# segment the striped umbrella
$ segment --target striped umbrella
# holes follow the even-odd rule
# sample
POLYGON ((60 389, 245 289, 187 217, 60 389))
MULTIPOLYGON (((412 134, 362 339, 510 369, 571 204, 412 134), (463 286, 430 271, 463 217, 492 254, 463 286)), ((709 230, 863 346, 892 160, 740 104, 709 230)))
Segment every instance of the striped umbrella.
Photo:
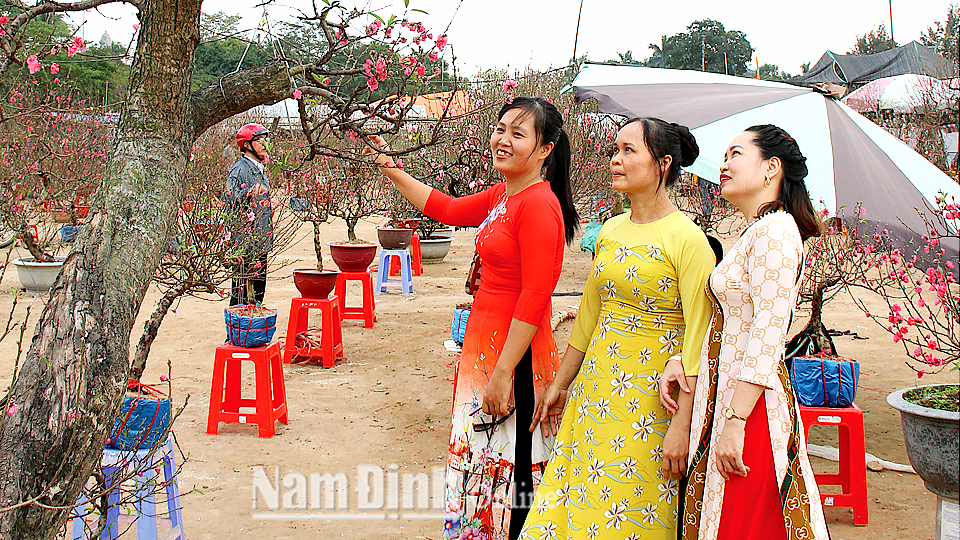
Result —
POLYGON ((960 94, 957 90, 951 89, 949 84, 929 76, 914 74, 906 74, 890 77, 886 77, 872 81, 845 97, 842 102, 858 112, 893 110, 897 112, 908 113, 920 112, 926 109, 933 110, 946 110, 955 104, 960 94))
MULTIPOLYGON (((944 194, 960 203, 960 185, 895 137, 837 100, 810 89, 781 83, 701 72, 613 65, 588 64, 583 66, 573 85, 578 101, 595 97, 602 112, 633 117, 646 115, 689 126, 700 147, 700 157, 686 170, 719 184, 719 168, 730 140, 750 125, 775 124, 793 135, 806 158, 809 172, 806 183, 815 206, 828 209, 833 216, 844 207, 849 215, 859 202, 868 223, 879 224, 888 229, 895 240, 905 243, 918 240, 911 231, 925 231, 916 209, 936 205, 937 195, 944 194)), ((960 248, 955 241, 946 246, 947 254, 956 261, 960 248)), ((954 231, 943 231, 956 239, 956 226, 954 231)))

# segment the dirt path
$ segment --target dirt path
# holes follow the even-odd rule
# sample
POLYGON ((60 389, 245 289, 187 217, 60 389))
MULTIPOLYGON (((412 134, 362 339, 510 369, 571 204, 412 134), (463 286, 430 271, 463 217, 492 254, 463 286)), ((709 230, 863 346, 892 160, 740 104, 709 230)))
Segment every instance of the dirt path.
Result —
MULTIPOLYGON (((469 300, 462 287, 472 251, 471 231, 457 231, 450 255, 439 265, 426 265, 423 276, 415 278, 415 296, 383 295, 377 298, 378 321, 373 329, 364 329, 360 320, 343 322, 345 360, 329 370, 314 366, 284 366, 290 422, 271 439, 258 439, 255 426, 222 425, 217 437, 205 434, 214 348, 223 343, 223 303, 185 298, 166 319, 153 349, 143 381, 156 382, 170 361, 175 402, 181 403, 189 395, 189 404, 176 424, 176 439, 186 459, 179 479, 187 536, 192 539, 251 538, 305 539, 324 538, 442 538, 439 510, 419 505, 416 495, 404 506, 403 491, 414 486, 412 475, 419 475, 424 496, 443 477, 430 475, 445 463, 454 354, 444 349, 454 305, 469 300), (349 488, 347 508, 322 507, 337 500, 325 491, 327 482, 342 474, 349 488), (380 510, 361 510, 363 499, 377 507, 378 500, 362 490, 379 478, 387 495, 380 510), (278 509, 270 510, 271 488, 278 488, 278 509), (251 499, 256 477, 266 490, 251 499), (312 482, 311 475, 325 482, 320 490, 312 482)), ((903 350, 844 298, 838 297, 825 309, 827 327, 852 331, 868 340, 836 337, 838 351, 861 362, 861 384, 856 403, 865 411, 867 451, 889 461, 906 463, 898 414, 884 402, 887 392, 912 384, 916 377, 903 364, 903 350)), ((848 509, 825 508, 832 537, 836 540, 868 538, 933 538, 935 500, 915 475, 869 471, 870 526, 854 527, 848 509)), ((305 226, 301 240, 283 255, 292 265, 272 272, 265 303, 279 310, 277 340, 285 334, 290 298, 297 295, 289 268, 313 265, 312 241, 305 226)), ((569 249, 557 292, 580 292, 591 262, 590 255, 569 249)), ((5 389, 11 379, 16 348, 15 337, 0 343, 0 387, 5 389)), ((0 313, 5 318, 12 300, 11 288, 19 284, 13 267, 0 284, 0 313)), ((811 443, 836 446, 836 434, 816 426, 811 433, 811 443)), ((324 242, 346 239, 345 227, 340 222, 323 226, 324 242)), ((575 296, 554 298, 555 312, 580 303, 575 296)), ((375 222, 361 223, 359 236, 375 240, 375 222)), ((955 373, 924 377, 923 382, 958 382, 955 373)), ((17 311, 30 305, 37 315, 42 305, 38 297, 26 297, 17 311)), ((145 317, 160 294, 151 289, 140 317, 145 317)), ((815 457, 816 471, 835 470, 836 464, 815 457)), ((571 323, 563 323, 557 333, 563 348, 571 323)), ((360 291, 351 289, 347 295, 354 304, 360 291)))

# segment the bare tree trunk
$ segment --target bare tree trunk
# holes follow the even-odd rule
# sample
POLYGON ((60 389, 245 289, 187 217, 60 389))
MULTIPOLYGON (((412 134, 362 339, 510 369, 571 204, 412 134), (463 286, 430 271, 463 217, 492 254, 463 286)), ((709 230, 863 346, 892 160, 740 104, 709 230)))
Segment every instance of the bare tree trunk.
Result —
POLYGON ((358 218, 349 218, 345 220, 348 228, 348 241, 353 241, 357 240, 355 232, 355 228, 358 222, 358 218))
POLYGON ((19 408, 0 422, 0 509, 0 539, 54 539, 61 530, 80 491, 102 456, 103 446, 118 411, 129 374, 129 338, 136 315, 174 223, 184 187, 182 181, 195 131, 190 104, 190 86, 195 50, 199 41, 200 0, 147 0, 140 3, 141 35, 132 66, 127 100, 116 135, 116 146, 102 183, 93 202, 89 226, 82 229, 77 248, 68 256, 38 323, 28 353, 6 399, 19 408))
POLYGON ((811 302, 811 315, 805 330, 808 332, 815 344, 817 350, 836 354, 834 344, 825 326, 822 321, 822 314, 824 302, 824 293, 827 286, 819 286, 813 292, 811 302))
POLYGON ((189 282, 182 282, 176 286, 166 291, 159 301, 155 310, 145 325, 144 331, 137 345, 131 365, 129 379, 139 381, 145 368, 152 344, 157 336, 160 325, 172 304, 190 288, 189 282))
POLYGON ((315 220, 312 221, 313 227, 314 243, 314 247, 317 259, 317 271, 323 271, 322 250, 321 237, 319 223, 315 220))

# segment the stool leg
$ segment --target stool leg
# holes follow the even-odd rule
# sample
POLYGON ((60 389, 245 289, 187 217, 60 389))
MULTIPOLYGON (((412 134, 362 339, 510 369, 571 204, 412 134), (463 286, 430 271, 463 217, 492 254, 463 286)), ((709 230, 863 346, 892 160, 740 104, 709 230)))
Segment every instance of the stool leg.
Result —
MULTIPOLYGON (((292 299, 291 304, 290 313, 288 319, 287 333, 284 344, 285 352, 283 360, 284 363, 291 363, 295 348, 297 330, 297 326, 299 322, 300 314, 297 299, 292 299)), ((337 286, 339 287, 339 282, 337 286)))
POLYGON ((275 433, 272 411, 270 364, 269 358, 266 354, 255 360, 255 376, 256 394, 255 398, 256 406, 256 413, 259 437, 264 438, 272 437, 275 433))
POLYGON ((242 384, 241 379, 242 364, 240 359, 227 358, 225 364, 225 377, 226 383, 223 410, 229 412, 238 413, 240 405, 242 384))
POLYGON ((225 359, 218 353, 215 357, 213 379, 211 385, 209 411, 208 411, 207 434, 216 435, 218 431, 219 417, 219 413, 223 410, 224 380, 225 359))
POLYGON ((182 509, 179 491, 177 481, 177 470, 172 446, 168 439, 166 452, 163 458, 163 475, 167 500, 168 517, 171 522, 171 526, 173 530, 179 530, 178 540, 185 540, 185 535, 182 514, 182 509))
POLYGON ((378 263, 377 278, 375 294, 378 295, 385 291, 389 272, 389 263, 390 259, 388 255, 382 251, 381 251, 378 263))
POLYGON ((850 492, 853 496, 854 524, 859 527, 868 525, 867 485, 865 455, 865 438, 862 413, 856 416, 848 426, 849 432, 847 439, 849 449, 848 454, 848 474, 847 478, 850 492))
POLYGON ((107 525, 101 533, 99 538, 102 540, 113 540, 118 538, 120 530, 119 519, 119 499, 120 491, 118 471, 116 467, 103 467, 103 472, 108 493, 107 525))
POLYGON ((288 410, 285 395, 285 384, 283 370, 279 355, 279 349, 275 354, 271 355, 271 359, 270 364, 272 368, 273 397, 272 406, 273 410, 282 409, 282 413, 278 418, 281 423, 288 424, 288 410))
POLYGON ((343 350, 342 327, 338 321, 342 319, 342 311, 343 307, 341 303, 337 302, 332 306, 334 313, 333 322, 334 352, 339 344, 339 353, 335 353, 336 358, 340 359, 344 359, 343 350))
POLYGON ((401 259, 401 278, 402 282, 401 285, 403 294, 413 294, 412 277, 412 259, 408 251, 401 259))
POLYGON ((363 303, 365 326, 367 328, 373 328, 374 324, 376 321, 376 313, 375 298, 373 292, 373 283, 374 279, 372 275, 368 274, 368 278, 362 281, 363 303))
POLYGON ((411 246, 411 250, 413 261, 413 276, 421 276, 423 271, 422 257, 421 252, 421 247, 419 235, 415 232, 412 239, 411 246))
POLYGON ((137 510, 136 525, 138 540, 157 540, 157 530, 155 497, 154 493, 156 488, 156 471, 151 464, 136 472, 137 489, 135 506, 137 510))
POLYGON ((71 540, 85 540, 85 532, 86 522, 85 518, 87 503, 87 499, 84 493, 81 491, 72 514, 71 540))
POLYGON ((842 493, 847 494, 851 494, 851 446, 850 448, 851 440, 850 428, 846 425, 842 424, 838 426, 838 439, 839 455, 838 478, 842 493))

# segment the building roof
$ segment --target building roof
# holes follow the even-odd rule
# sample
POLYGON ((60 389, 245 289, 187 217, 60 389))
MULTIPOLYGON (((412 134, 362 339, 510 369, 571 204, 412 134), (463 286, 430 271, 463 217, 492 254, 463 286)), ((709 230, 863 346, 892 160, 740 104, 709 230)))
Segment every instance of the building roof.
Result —
POLYGON ((846 86, 868 82, 881 78, 905 74, 919 74, 939 78, 954 77, 955 69, 949 62, 930 48, 914 41, 906 45, 870 55, 837 54, 828 50, 808 72, 788 80, 789 83, 801 86, 811 86, 822 83, 831 83, 846 86))

